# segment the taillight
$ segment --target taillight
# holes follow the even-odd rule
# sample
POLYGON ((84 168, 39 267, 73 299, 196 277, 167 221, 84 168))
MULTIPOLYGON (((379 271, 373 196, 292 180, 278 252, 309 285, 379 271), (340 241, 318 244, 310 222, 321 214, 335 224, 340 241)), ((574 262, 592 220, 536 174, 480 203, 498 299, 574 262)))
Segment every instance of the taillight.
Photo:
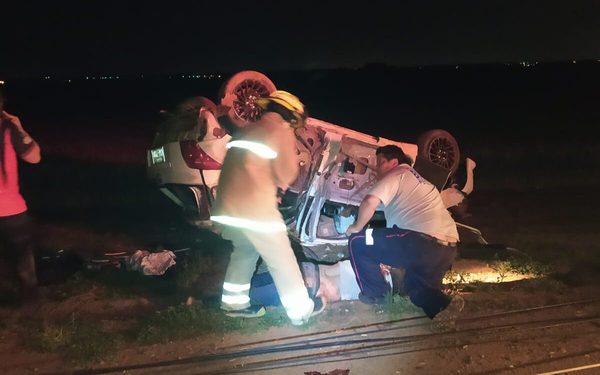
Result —
POLYGON ((186 163, 188 167, 196 169, 205 170, 221 170, 221 164, 208 155, 199 145, 196 141, 192 140, 180 141, 180 146, 183 158, 186 163))

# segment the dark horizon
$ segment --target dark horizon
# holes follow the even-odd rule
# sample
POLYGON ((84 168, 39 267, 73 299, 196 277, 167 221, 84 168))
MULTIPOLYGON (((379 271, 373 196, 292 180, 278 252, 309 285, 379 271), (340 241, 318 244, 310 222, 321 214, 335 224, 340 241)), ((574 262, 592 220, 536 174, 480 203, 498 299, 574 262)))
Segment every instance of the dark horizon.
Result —
POLYGON ((417 3, 394 3, 378 0, 354 4, 308 1, 289 5, 231 1, 225 3, 192 1, 141 5, 115 2, 41 3, 37 4, 12 2, 3 5, 3 32, 0 37, 4 57, 0 61, 0 77, 30 77, 47 75, 76 76, 114 72, 160 74, 172 72, 221 71, 231 72, 249 69, 263 71, 357 68, 372 62, 401 67, 478 64, 530 61, 544 62, 600 59, 600 25, 597 21, 600 3, 593 1, 564 2, 547 0, 543 5, 531 0, 512 2, 495 0, 482 3, 466 1, 417 3))
POLYGON ((93 80, 155 78, 163 78, 171 75, 173 79, 187 79, 181 75, 207 75, 199 78, 207 78, 211 75, 210 79, 221 79, 242 70, 256 70, 268 75, 273 73, 280 74, 322 72, 349 71, 382 70, 396 71, 448 69, 471 69, 500 68, 504 67, 508 69, 531 69, 562 65, 567 66, 574 64, 587 65, 600 64, 600 59, 583 59, 581 60, 525 61, 488 62, 474 63, 439 64, 419 65, 395 65, 382 62, 369 62, 357 67, 343 67, 345 66, 314 68, 287 68, 261 69, 250 67, 237 70, 209 70, 203 71, 199 70, 153 72, 143 71, 130 72, 116 71, 99 71, 82 74, 74 74, 62 73, 35 75, 7 75, 0 78, 7 84, 12 81, 47 80, 93 80))
MULTIPOLYGON (((360 131, 377 134, 390 139, 413 139, 422 131, 434 128, 445 128, 465 140, 469 138, 478 139, 483 134, 494 134, 486 141, 495 142, 559 139, 567 134, 569 138, 585 140, 600 121, 595 94, 600 83, 600 62, 589 61, 575 63, 541 64, 529 67, 517 65, 508 67, 500 64, 472 65, 456 69, 452 66, 428 68, 399 68, 375 64, 356 70, 347 69, 300 71, 263 71, 277 87, 295 93, 306 104, 311 116, 360 131)), ((81 125, 93 127, 88 132, 104 132, 108 135, 126 132, 137 132, 145 137, 150 134, 161 109, 172 110, 179 103, 192 96, 204 96, 218 103, 218 91, 231 75, 223 73, 219 79, 183 79, 179 76, 169 79, 167 75, 148 76, 143 79, 125 76, 118 80, 52 79, 14 80, 7 83, 8 98, 7 111, 19 114, 33 131, 50 126, 58 130, 82 132, 81 125)))

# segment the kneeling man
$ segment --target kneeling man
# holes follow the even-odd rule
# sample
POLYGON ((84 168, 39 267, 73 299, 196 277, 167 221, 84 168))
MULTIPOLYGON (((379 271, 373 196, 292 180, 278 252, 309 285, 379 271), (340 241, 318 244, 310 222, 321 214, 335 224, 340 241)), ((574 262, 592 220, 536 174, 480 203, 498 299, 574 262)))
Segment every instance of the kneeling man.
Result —
POLYGON ((411 167, 412 161, 398 146, 388 145, 376 149, 378 181, 361 203, 356 221, 346 230, 349 237, 349 254, 361 292, 359 296, 360 300, 367 303, 380 303, 390 288, 380 271, 380 263, 406 270, 404 287, 412 302, 423 309, 432 320, 436 315, 440 319, 453 318, 456 313, 462 309, 464 302, 460 297, 452 299, 441 291, 442 281, 445 274, 451 267, 456 255, 458 234, 455 222, 446 208, 438 191, 433 185, 422 177, 411 167), (386 228, 364 228, 382 203, 387 224, 386 228))

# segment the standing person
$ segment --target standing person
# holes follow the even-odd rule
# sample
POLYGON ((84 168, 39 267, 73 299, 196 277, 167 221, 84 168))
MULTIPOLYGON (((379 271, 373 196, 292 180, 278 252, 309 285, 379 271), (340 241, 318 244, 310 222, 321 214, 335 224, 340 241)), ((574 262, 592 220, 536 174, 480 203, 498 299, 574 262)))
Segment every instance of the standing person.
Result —
POLYGON ((390 289, 380 271, 380 264, 406 269, 405 280, 405 289, 414 304, 422 308, 430 319, 445 320, 453 318, 464 307, 464 300, 458 296, 452 299, 441 291, 443 276, 450 269, 456 254, 456 247, 459 238, 456 225, 443 203, 440 194, 434 186, 418 174, 411 166, 411 161, 398 146, 388 145, 376 149, 378 181, 361 203, 356 221, 347 230, 350 256, 361 292, 358 299, 367 303, 379 303, 390 289), (380 204, 383 206, 388 228, 362 229, 369 221, 380 204))
POLYGON ((251 305, 249 295, 251 280, 260 256, 265 262, 273 279, 283 306, 293 325, 300 325, 308 321, 311 316, 322 311, 325 306, 320 298, 312 300, 309 296, 287 234, 287 228, 277 205, 283 193, 299 174, 294 129, 304 126, 307 116, 304 106, 296 96, 284 91, 275 91, 268 97, 258 99, 256 103, 265 111, 260 120, 236 131, 227 146, 228 150, 220 174, 217 196, 211 220, 224 225, 222 237, 232 242, 233 250, 224 280, 221 308, 231 317, 258 317, 264 315, 266 309, 261 305, 251 305))
POLYGON ((39 163, 41 158, 39 145, 24 129, 18 117, 4 111, 5 95, 0 87, 0 241, 3 257, 9 261, 19 283, 19 292, 21 305, 26 305, 37 300, 38 294, 32 228, 32 223, 27 211, 26 203, 19 191, 18 165, 17 158, 33 164, 39 163))

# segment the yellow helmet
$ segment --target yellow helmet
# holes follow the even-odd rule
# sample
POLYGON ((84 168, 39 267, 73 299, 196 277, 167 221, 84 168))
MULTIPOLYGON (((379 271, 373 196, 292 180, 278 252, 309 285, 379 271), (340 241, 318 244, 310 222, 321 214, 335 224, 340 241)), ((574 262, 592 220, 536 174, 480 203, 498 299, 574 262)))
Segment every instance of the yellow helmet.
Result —
POLYGON ((292 127, 300 127, 304 125, 304 122, 307 116, 304 104, 294 95, 286 91, 280 90, 276 90, 268 96, 256 99, 256 104, 264 110, 268 108, 270 103, 276 103, 291 112, 291 116, 284 116, 290 123, 292 127))

